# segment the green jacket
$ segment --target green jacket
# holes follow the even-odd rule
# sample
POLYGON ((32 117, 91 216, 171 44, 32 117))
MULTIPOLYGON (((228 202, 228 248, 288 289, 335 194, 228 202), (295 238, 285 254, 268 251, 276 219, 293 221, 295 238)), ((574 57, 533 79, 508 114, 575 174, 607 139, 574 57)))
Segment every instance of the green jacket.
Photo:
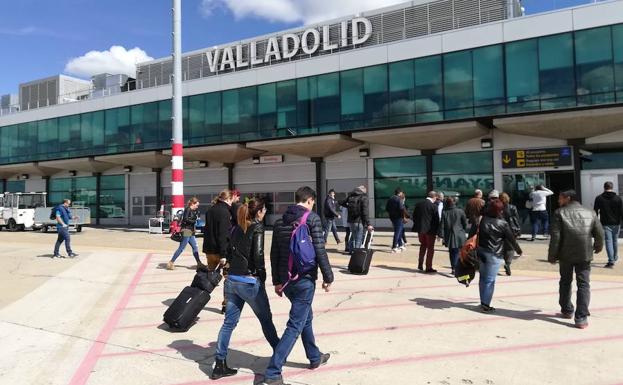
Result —
POLYGON ((557 260, 564 263, 572 263, 589 262, 593 260, 593 252, 598 253, 603 249, 604 243, 604 231, 594 211, 583 207, 579 202, 572 202, 567 205, 557 210, 553 217, 551 227, 551 239, 550 239, 548 260, 553 263, 557 260))

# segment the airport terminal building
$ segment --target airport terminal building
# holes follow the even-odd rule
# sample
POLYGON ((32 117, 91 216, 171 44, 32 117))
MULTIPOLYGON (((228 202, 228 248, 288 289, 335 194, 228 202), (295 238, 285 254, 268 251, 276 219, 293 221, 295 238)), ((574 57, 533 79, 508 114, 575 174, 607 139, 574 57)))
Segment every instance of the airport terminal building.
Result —
MULTIPOLYGON (((518 2, 510 0, 442 0, 429 2, 417 1, 184 54, 183 59, 185 194, 207 202, 224 187, 237 188, 244 194, 262 194, 269 200, 269 224, 294 200, 294 192, 301 184, 344 193, 361 184, 368 186, 371 219, 376 226, 389 226, 383 207, 397 185, 407 192, 407 205, 411 207, 431 189, 460 194, 463 202, 477 188, 507 190, 520 207, 530 187, 541 182, 556 191, 572 187, 579 191, 585 204, 591 202, 607 179, 623 190, 623 0, 613 0, 523 17, 518 2)), ((67 197, 92 208, 93 221, 103 225, 145 225, 162 201, 171 202, 171 84, 172 62, 170 57, 139 64, 134 83, 115 92, 89 93, 65 103, 37 103, 0 115, 0 191, 47 191, 53 204, 67 197)))

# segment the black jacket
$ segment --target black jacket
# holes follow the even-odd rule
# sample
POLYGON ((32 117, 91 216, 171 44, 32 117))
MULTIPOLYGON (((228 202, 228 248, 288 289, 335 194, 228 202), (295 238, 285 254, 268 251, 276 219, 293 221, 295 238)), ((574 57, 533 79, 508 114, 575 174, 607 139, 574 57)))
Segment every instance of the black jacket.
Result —
POLYGON ((348 214, 347 223, 362 223, 362 225, 366 227, 370 224, 368 214, 368 195, 358 188, 349 193, 345 200, 340 202, 340 206, 346 207, 348 210, 348 214))
POLYGON ((494 218, 484 215, 480 222, 479 229, 478 246, 492 253, 499 258, 503 258, 505 251, 514 249, 519 254, 523 253, 521 248, 517 242, 509 224, 503 218, 494 218))
MULTIPOLYGON (((306 210, 305 208, 299 205, 293 205, 288 207, 282 218, 274 224, 271 248, 271 257, 272 279, 274 285, 285 284, 288 280, 288 263, 290 251, 290 240, 293 229, 293 223, 302 217, 306 210)), ((324 283, 332 283, 334 278, 330 263, 326 252, 321 218, 315 213, 311 212, 308 217, 307 221, 316 253, 316 260, 322 274, 324 283)), ((318 278, 317 268, 308 274, 314 281, 318 278)))
POLYGON ((623 204, 621 199, 615 192, 605 192, 595 198, 594 207, 595 212, 599 215, 601 224, 608 226, 615 226, 621 224, 623 217, 623 204))
POLYGON ((324 203, 324 212, 325 218, 330 219, 334 219, 338 217, 339 213, 337 212, 338 208, 337 209, 338 204, 336 199, 331 197, 332 196, 327 196, 324 203))
POLYGON ((195 231, 195 228, 196 222, 200 215, 198 210, 193 210, 188 207, 186 207, 183 212, 182 219, 180 225, 182 230, 186 229, 190 230, 195 231))
POLYGON ((557 210, 552 218, 551 235, 549 249, 548 259, 551 263, 559 259, 561 262, 572 263, 589 262, 593 260, 593 252, 599 253, 603 249, 604 241, 604 233, 602 225, 597 220, 596 214, 592 211, 583 207, 579 202, 572 202, 567 205, 557 210))
POLYGON ((521 228, 519 216, 518 211, 516 206, 512 204, 508 204, 504 206, 504 210, 503 212, 504 218, 510 226, 513 233, 518 238, 521 234, 521 228))
POLYGON ((440 219, 437 205, 426 198, 425 200, 420 202, 415 206, 412 219, 413 219, 413 231, 419 233, 437 235, 440 223, 440 219))
POLYGON ((236 226, 238 224, 237 221, 237 217, 238 209, 243 205, 239 202, 235 202, 230 206, 231 220, 232 226, 236 226))
POLYGON ((389 216, 390 220, 394 221, 395 220, 402 219, 403 217, 404 204, 398 195, 394 195, 389 198, 386 204, 386 210, 389 216))
POLYGON ((250 225, 245 233, 241 227, 237 226, 232 230, 227 257, 229 265, 229 269, 228 273, 232 275, 246 276, 251 275, 258 277, 263 283, 266 279, 266 273, 264 257, 264 227, 261 223, 256 221, 250 225))
POLYGON ((231 219, 230 206, 222 201, 217 201, 206 213, 206 217, 204 233, 203 252, 211 254, 217 254, 224 258, 226 257, 229 244, 229 239, 231 227, 231 219))

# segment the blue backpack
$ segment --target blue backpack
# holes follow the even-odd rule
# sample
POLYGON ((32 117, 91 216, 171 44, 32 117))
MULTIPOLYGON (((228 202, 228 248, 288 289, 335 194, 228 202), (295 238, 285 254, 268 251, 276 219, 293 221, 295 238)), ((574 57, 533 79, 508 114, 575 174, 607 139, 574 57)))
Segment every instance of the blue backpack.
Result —
POLYGON ((309 228, 307 224, 307 219, 311 212, 307 211, 299 220, 293 223, 294 228, 291 235, 290 242, 290 249, 288 265, 288 281, 283 285, 282 290, 291 282, 296 281, 309 272, 317 268, 316 258, 316 254, 309 228))

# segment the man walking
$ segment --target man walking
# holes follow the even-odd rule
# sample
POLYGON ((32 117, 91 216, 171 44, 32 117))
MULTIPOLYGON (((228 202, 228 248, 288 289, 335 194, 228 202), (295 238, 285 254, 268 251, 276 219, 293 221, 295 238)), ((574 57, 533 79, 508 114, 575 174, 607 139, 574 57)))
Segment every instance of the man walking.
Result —
POLYGON ((437 194, 435 191, 430 191, 426 200, 418 203, 414 209, 413 218, 413 231, 418 233, 418 238, 420 242, 419 258, 418 263, 418 269, 427 273, 434 273, 438 272, 432 266, 435 241, 437 236, 440 220, 438 213, 438 209, 436 204, 437 194), (426 270, 423 269, 424 257, 426 257, 426 270))
POLYGON ((571 285, 573 281, 573 274, 575 270, 577 285, 577 307, 575 311, 575 327, 583 329, 588 327, 588 323, 590 295, 590 270, 593 253, 598 253, 603 249, 604 237, 604 231, 594 212, 583 207, 577 200, 576 192, 572 189, 560 193, 558 201, 561 208, 556 211, 553 218, 551 236, 549 247, 548 261, 553 264, 559 261, 560 269, 559 302, 563 318, 570 319, 574 316, 574 307, 571 301, 571 285))
POLYGON ((402 238, 404 229, 404 205, 402 197, 403 192, 400 188, 396 188, 393 196, 389 198, 386 204, 386 210, 392 223, 394 232, 393 234, 392 249, 392 253, 399 253, 406 249, 402 238))
POLYGON ((370 231, 374 228, 369 224, 368 209, 368 199, 366 187, 362 185, 354 189, 347 197, 344 201, 340 202, 340 205, 346 207, 348 211, 348 222, 350 229, 349 250, 362 247, 364 235, 364 228, 370 231))
POLYGON ((322 224, 319 216, 312 211, 316 198, 316 192, 309 187, 301 187, 295 192, 296 205, 289 206, 282 219, 278 220, 274 226, 271 250, 271 256, 272 278, 276 293, 280 296, 284 293, 291 303, 288 323, 279 343, 275 349, 265 373, 263 384, 270 385, 283 385, 282 368, 299 336, 301 336, 307 357, 310 363, 309 369, 314 369, 326 363, 331 354, 322 354, 316 344, 312 324, 313 316, 312 307, 319 267, 323 278, 322 288, 328 292, 334 277, 324 245, 322 224), (289 268, 290 242, 295 222, 299 221, 304 215, 308 215, 306 221, 314 248, 317 267, 295 281, 289 281, 290 273, 289 268))
POLYGON ((483 198, 483 194, 482 190, 476 189, 473 198, 469 199, 465 207, 465 213, 469 221, 471 226, 473 226, 478 223, 478 220, 480 217, 485 204, 485 201, 481 198, 483 198))
POLYGON ((67 253, 70 258, 73 258, 79 255, 72 251, 70 243, 69 225, 70 219, 76 219, 76 217, 72 217, 70 208, 71 200, 67 199, 63 199, 63 204, 59 205, 55 208, 56 226, 58 235, 54 250, 53 258, 61 258, 60 252, 59 250, 62 243, 65 242, 65 246, 67 253))
POLYGON ((597 214, 604 229, 605 237, 606 249, 608 257, 608 262, 604 268, 613 268, 618 258, 618 242, 620 227, 623 217, 623 204, 621 199, 613 190, 613 183, 608 181, 604 185, 604 192, 595 199, 594 205, 594 209, 597 214))
POLYGON ((338 212, 338 206, 337 201, 335 198, 336 193, 332 188, 328 194, 325 200, 324 205, 324 213, 326 222, 325 229, 324 239, 326 244, 330 232, 332 232, 336 242, 339 246, 340 242, 341 244, 337 230, 336 219, 340 219, 342 217, 338 212))
POLYGON ((547 197, 553 195, 552 191, 542 185, 537 185, 534 191, 530 193, 530 197, 532 204, 531 218, 532 230, 532 234, 531 241, 535 241, 537 233, 539 232, 539 223, 543 231, 543 235, 547 237, 549 230, 549 216, 547 210, 547 197))

